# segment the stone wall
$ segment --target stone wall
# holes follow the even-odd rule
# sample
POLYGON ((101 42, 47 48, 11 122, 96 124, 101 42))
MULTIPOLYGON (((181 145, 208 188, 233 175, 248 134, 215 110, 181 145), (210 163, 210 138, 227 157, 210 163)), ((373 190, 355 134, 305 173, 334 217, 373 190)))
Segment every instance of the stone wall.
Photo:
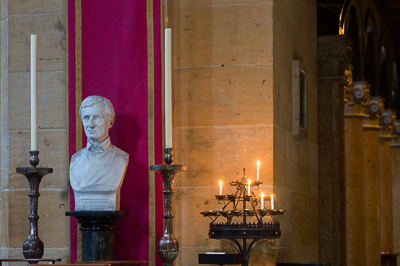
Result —
POLYGON ((5 258, 22 258, 22 245, 29 234, 29 186, 25 177, 16 173, 15 168, 29 166, 30 135, 30 34, 38 34, 38 61, 37 65, 38 75, 38 146, 40 162, 39 167, 53 167, 53 173, 44 177, 40 186, 39 209, 39 236, 45 244, 45 250, 44 257, 60 257, 65 262, 69 261, 69 219, 65 217, 65 213, 69 208, 67 184, 67 172, 68 162, 66 142, 67 138, 67 123, 66 38, 66 3, 62 0, 19 1, 2 0, 0 8, 1 14, 1 151, 1 169, 0 220, 0 257, 5 258))
POLYGON ((213 196, 218 193, 218 180, 224 181, 223 193, 234 193, 233 188, 227 187, 226 181, 240 179, 245 166, 247 178, 256 178, 256 160, 261 161, 261 179, 263 183, 255 195, 275 193, 277 207, 288 211, 280 220, 282 228, 282 239, 267 242, 256 248, 249 263, 257 265, 275 265, 275 261, 318 261, 317 131, 316 124, 317 115, 316 70, 316 1, 297 1, 293 2, 250 0, 208 1, 170 0, 167 6, 167 26, 172 28, 173 34, 175 63, 174 89, 175 108, 174 112, 176 163, 186 164, 189 168, 188 173, 178 174, 176 181, 176 234, 180 244, 180 252, 176 265, 197 265, 198 253, 210 251, 235 252, 230 246, 220 241, 208 239, 208 225, 210 220, 201 216, 198 212, 208 210, 218 210, 222 207, 213 196), (308 132, 305 138, 293 138, 292 62, 295 58, 301 60, 308 70, 308 132))
POLYGON ((273 148, 274 154, 274 172, 273 179, 274 191, 276 195, 278 207, 288 212, 281 218, 282 238, 276 242, 278 249, 278 262, 301 262, 318 261, 318 150, 317 127, 317 64, 316 1, 310 0, 301 1, 274 1, 273 16, 273 48, 274 66, 273 70, 274 102, 274 144, 273 148), (292 60, 299 60, 304 70, 307 74, 306 80, 307 108, 307 128, 296 138, 293 133, 294 129, 293 121, 294 101, 292 74, 292 60))

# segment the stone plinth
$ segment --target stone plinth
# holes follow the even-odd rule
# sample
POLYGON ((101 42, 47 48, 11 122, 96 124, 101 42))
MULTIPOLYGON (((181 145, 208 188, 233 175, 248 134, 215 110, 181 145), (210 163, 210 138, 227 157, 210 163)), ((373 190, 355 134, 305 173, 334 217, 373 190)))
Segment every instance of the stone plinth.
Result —
POLYGON ((351 52, 350 40, 346 36, 335 35, 333 36, 322 36, 318 37, 318 149, 318 166, 319 226, 319 247, 320 259, 324 261, 329 261, 337 265, 343 265, 344 261, 344 242, 344 228, 343 217, 341 209, 344 203, 343 190, 344 162, 344 91, 349 82, 347 74, 350 68, 351 52))
POLYGON ((366 265, 374 266, 380 264, 380 252, 379 219, 379 155, 378 138, 380 126, 379 125, 380 117, 384 110, 383 98, 376 96, 378 97, 372 97, 366 106, 367 115, 364 120, 364 162, 365 184, 365 230, 366 238, 366 265))
POLYGON ((77 211, 73 212, 66 212, 66 216, 73 216, 82 227, 78 228, 82 231, 82 261, 110 261, 114 260, 114 236, 115 224, 119 218, 119 217, 128 214, 124 211, 77 211))
MULTIPOLYGON (((392 170, 392 191, 400 191, 400 132, 400 122, 397 121, 394 128, 392 141, 391 146, 392 166, 391 164, 392 170)), ((400 206, 397 204, 393 204, 393 239, 400 239, 400 206)), ((393 253, 400 253, 400 244, 398 240, 393 243, 393 253)), ((400 193, 393 193, 393 202, 395 203, 400 202, 400 193)))
POLYGON ((363 121, 365 117, 365 104, 369 97, 369 86, 365 81, 354 82, 346 89, 345 108, 345 180, 344 184, 345 188, 345 206, 344 210, 345 220, 345 236, 346 258, 346 265, 358 266, 364 266, 366 253, 365 230, 365 204, 364 199, 365 195, 364 186, 364 156, 363 121))
POLYGON ((385 110, 381 117, 380 122, 381 128, 379 134, 379 170, 380 204, 379 211, 381 233, 380 231, 381 239, 381 253, 391 253, 393 248, 393 221, 392 184, 391 153, 392 132, 395 121, 395 113, 391 110, 385 110))

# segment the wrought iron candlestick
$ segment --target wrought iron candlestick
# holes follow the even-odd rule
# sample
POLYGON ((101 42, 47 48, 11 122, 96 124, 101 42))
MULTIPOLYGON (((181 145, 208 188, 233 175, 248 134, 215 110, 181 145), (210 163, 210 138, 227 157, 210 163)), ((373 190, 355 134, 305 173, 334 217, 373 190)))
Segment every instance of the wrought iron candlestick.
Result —
POLYGON ((30 151, 31 156, 29 161, 32 167, 17 167, 16 172, 26 176, 28 180, 30 187, 29 198, 30 196, 30 214, 28 218, 30 222, 30 234, 23 244, 23 254, 26 259, 38 259, 42 258, 44 250, 44 245, 38 235, 38 221, 39 217, 37 213, 38 213, 38 199, 40 195, 39 192, 39 186, 43 176, 53 172, 53 168, 39 168, 35 167, 39 164, 39 156, 38 158, 39 151, 30 151))
POLYGON ((164 233, 158 244, 158 253, 160 257, 163 261, 165 266, 170 266, 174 261, 178 255, 179 249, 179 244, 177 240, 173 234, 173 218, 174 216, 172 212, 173 207, 174 181, 174 177, 176 173, 187 170, 187 166, 183 165, 171 165, 174 159, 173 154, 173 148, 164 148, 164 160, 168 165, 154 165, 150 166, 150 170, 160 172, 163 178, 164 188, 163 192, 164 196, 164 206, 165 212, 163 216, 164 220, 164 233))

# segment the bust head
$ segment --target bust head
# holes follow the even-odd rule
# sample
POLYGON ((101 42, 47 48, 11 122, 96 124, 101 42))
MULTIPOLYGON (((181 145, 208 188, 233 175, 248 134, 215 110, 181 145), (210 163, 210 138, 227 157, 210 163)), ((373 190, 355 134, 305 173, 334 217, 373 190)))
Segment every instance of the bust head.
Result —
POLYGON ((108 131, 112 126, 115 120, 115 114, 113 106, 109 100, 103 97, 99 96, 88 96, 82 103, 79 110, 79 114, 81 118, 83 125, 85 133, 88 139, 93 142, 100 142, 104 140, 108 137, 108 131))

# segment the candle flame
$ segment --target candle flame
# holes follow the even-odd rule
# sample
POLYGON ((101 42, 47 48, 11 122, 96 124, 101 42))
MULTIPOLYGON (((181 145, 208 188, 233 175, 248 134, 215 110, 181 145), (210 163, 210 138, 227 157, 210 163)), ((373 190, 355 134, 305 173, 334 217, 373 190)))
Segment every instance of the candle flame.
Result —
POLYGON ((251 184, 251 180, 249 178, 248 180, 248 184, 250 185, 251 184))
POLYGON ((219 184, 221 188, 222 186, 223 182, 221 181, 223 180, 219 181, 219 184))
POLYGON ((273 199, 273 195, 271 193, 271 199, 273 199))
POLYGON ((264 197, 264 193, 261 193, 261 199, 265 198, 264 197))
POLYGON ((258 159, 257 164, 258 169, 260 166, 260 161, 258 159))

